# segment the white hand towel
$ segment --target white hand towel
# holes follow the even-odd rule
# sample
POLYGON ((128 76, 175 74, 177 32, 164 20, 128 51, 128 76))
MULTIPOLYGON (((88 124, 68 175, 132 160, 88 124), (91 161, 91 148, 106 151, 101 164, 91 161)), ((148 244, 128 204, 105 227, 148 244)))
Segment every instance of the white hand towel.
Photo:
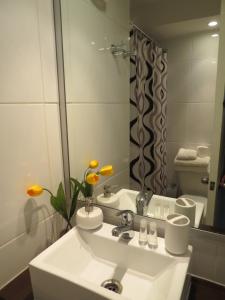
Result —
POLYGON ((190 149, 180 148, 177 154, 176 159, 179 160, 195 160, 197 157, 197 151, 195 150, 190 149))
POLYGON ((177 157, 176 156, 174 162, 175 166, 178 166, 183 167, 183 166, 196 169, 197 168, 203 168, 204 170, 209 168, 210 158, 211 157, 207 156, 203 158, 197 157, 196 159, 192 160, 185 160, 177 159, 177 157))

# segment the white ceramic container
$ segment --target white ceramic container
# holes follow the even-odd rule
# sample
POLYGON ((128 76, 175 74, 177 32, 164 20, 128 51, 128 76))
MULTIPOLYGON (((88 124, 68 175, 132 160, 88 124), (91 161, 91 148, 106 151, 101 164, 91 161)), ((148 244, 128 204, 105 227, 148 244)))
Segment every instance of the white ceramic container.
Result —
POLYGON ((89 212, 85 210, 85 207, 78 209, 76 216, 76 222, 77 226, 83 229, 88 229, 86 230, 94 229, 98 228, 103 222, 103 215, 102 211, 99 207, 95 207, 95 205, 92 210, 89 212))
POLYGON ((166 220, 165 235, 165 244, 166 250, 172 254, 179 255, 185 254, 187 252, 188 248, 189 237, 190 227, 190 222, 189 218, 185 216, 180 214, 175 213, 167 216, 166 220))
POLYGON ((177 199, 175 203, 175 213, 181 214, 187 216, 190 220, 190 225, 193 227, 195 224, 196 206, 196 202, 189 198, 185 198, 181 197, 177 199))

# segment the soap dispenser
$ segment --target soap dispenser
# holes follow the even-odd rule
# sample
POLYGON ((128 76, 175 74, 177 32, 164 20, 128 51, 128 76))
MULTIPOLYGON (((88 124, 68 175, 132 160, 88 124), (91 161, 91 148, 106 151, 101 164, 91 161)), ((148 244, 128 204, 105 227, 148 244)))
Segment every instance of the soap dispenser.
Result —
POLYGON ((95 229, 102 225, 103 221, 103 214, 101 208, 94 206, 94 202, 92 197, 87 197, 85 200, 85 206, 79 209, 78 210, 76 216, 76 222, 77 226, 83 229, 89 230, 91 229, 95 229))
POLYGON ((117 186, 104 185, 103 188, 103 193, 97 196, 97 203, 101 205, 113 208, 118 208, 119 204, 119 198, 116 194, 112 193, 112 189, 115 189, 117 186))

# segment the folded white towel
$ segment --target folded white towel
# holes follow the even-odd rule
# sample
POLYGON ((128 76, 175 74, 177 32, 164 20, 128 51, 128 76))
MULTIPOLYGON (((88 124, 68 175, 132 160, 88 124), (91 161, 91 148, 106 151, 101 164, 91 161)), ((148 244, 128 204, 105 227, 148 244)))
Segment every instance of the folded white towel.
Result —
POLYGON ((176 159, 179 160, 195 160, 197 157, 197 151, 195 150, 190 149, 180 148, 177 154, 176 159))
POLYGON ((183 166, 193 168, 207 168, 209 165, 210 161, 210 157, 208 156, 207 156, 203 158, 198 157, 194 160, 185 160, 177 159, 177 157, 176 156, 174 162, 175 166, 183 166))

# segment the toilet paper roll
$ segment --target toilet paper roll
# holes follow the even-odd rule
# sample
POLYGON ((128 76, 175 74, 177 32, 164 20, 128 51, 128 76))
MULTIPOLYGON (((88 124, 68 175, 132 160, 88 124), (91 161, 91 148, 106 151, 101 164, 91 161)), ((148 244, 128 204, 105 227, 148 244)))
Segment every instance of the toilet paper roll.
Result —
POLYGON ((185 254, 187 252, 189 239, 190 226, 190 222, 189 218, 185 216, 180 214, 175 213, 167 216, 165 230, 165 244, 166 250, 172 254, 179 255, 185 254))
POLYGON ((181 197, 177 199, 175 203, 175 213, 181 214, 187 216, 190 220, 190 225, 193 227, 195 224, 196 205, 195 201, 189 198, 188 198, 181 197))
POLYGON ((202 158, 208 156, 209 156, 209 148, 206 146, 198 146, 197 149, 197 155, 202 158))

